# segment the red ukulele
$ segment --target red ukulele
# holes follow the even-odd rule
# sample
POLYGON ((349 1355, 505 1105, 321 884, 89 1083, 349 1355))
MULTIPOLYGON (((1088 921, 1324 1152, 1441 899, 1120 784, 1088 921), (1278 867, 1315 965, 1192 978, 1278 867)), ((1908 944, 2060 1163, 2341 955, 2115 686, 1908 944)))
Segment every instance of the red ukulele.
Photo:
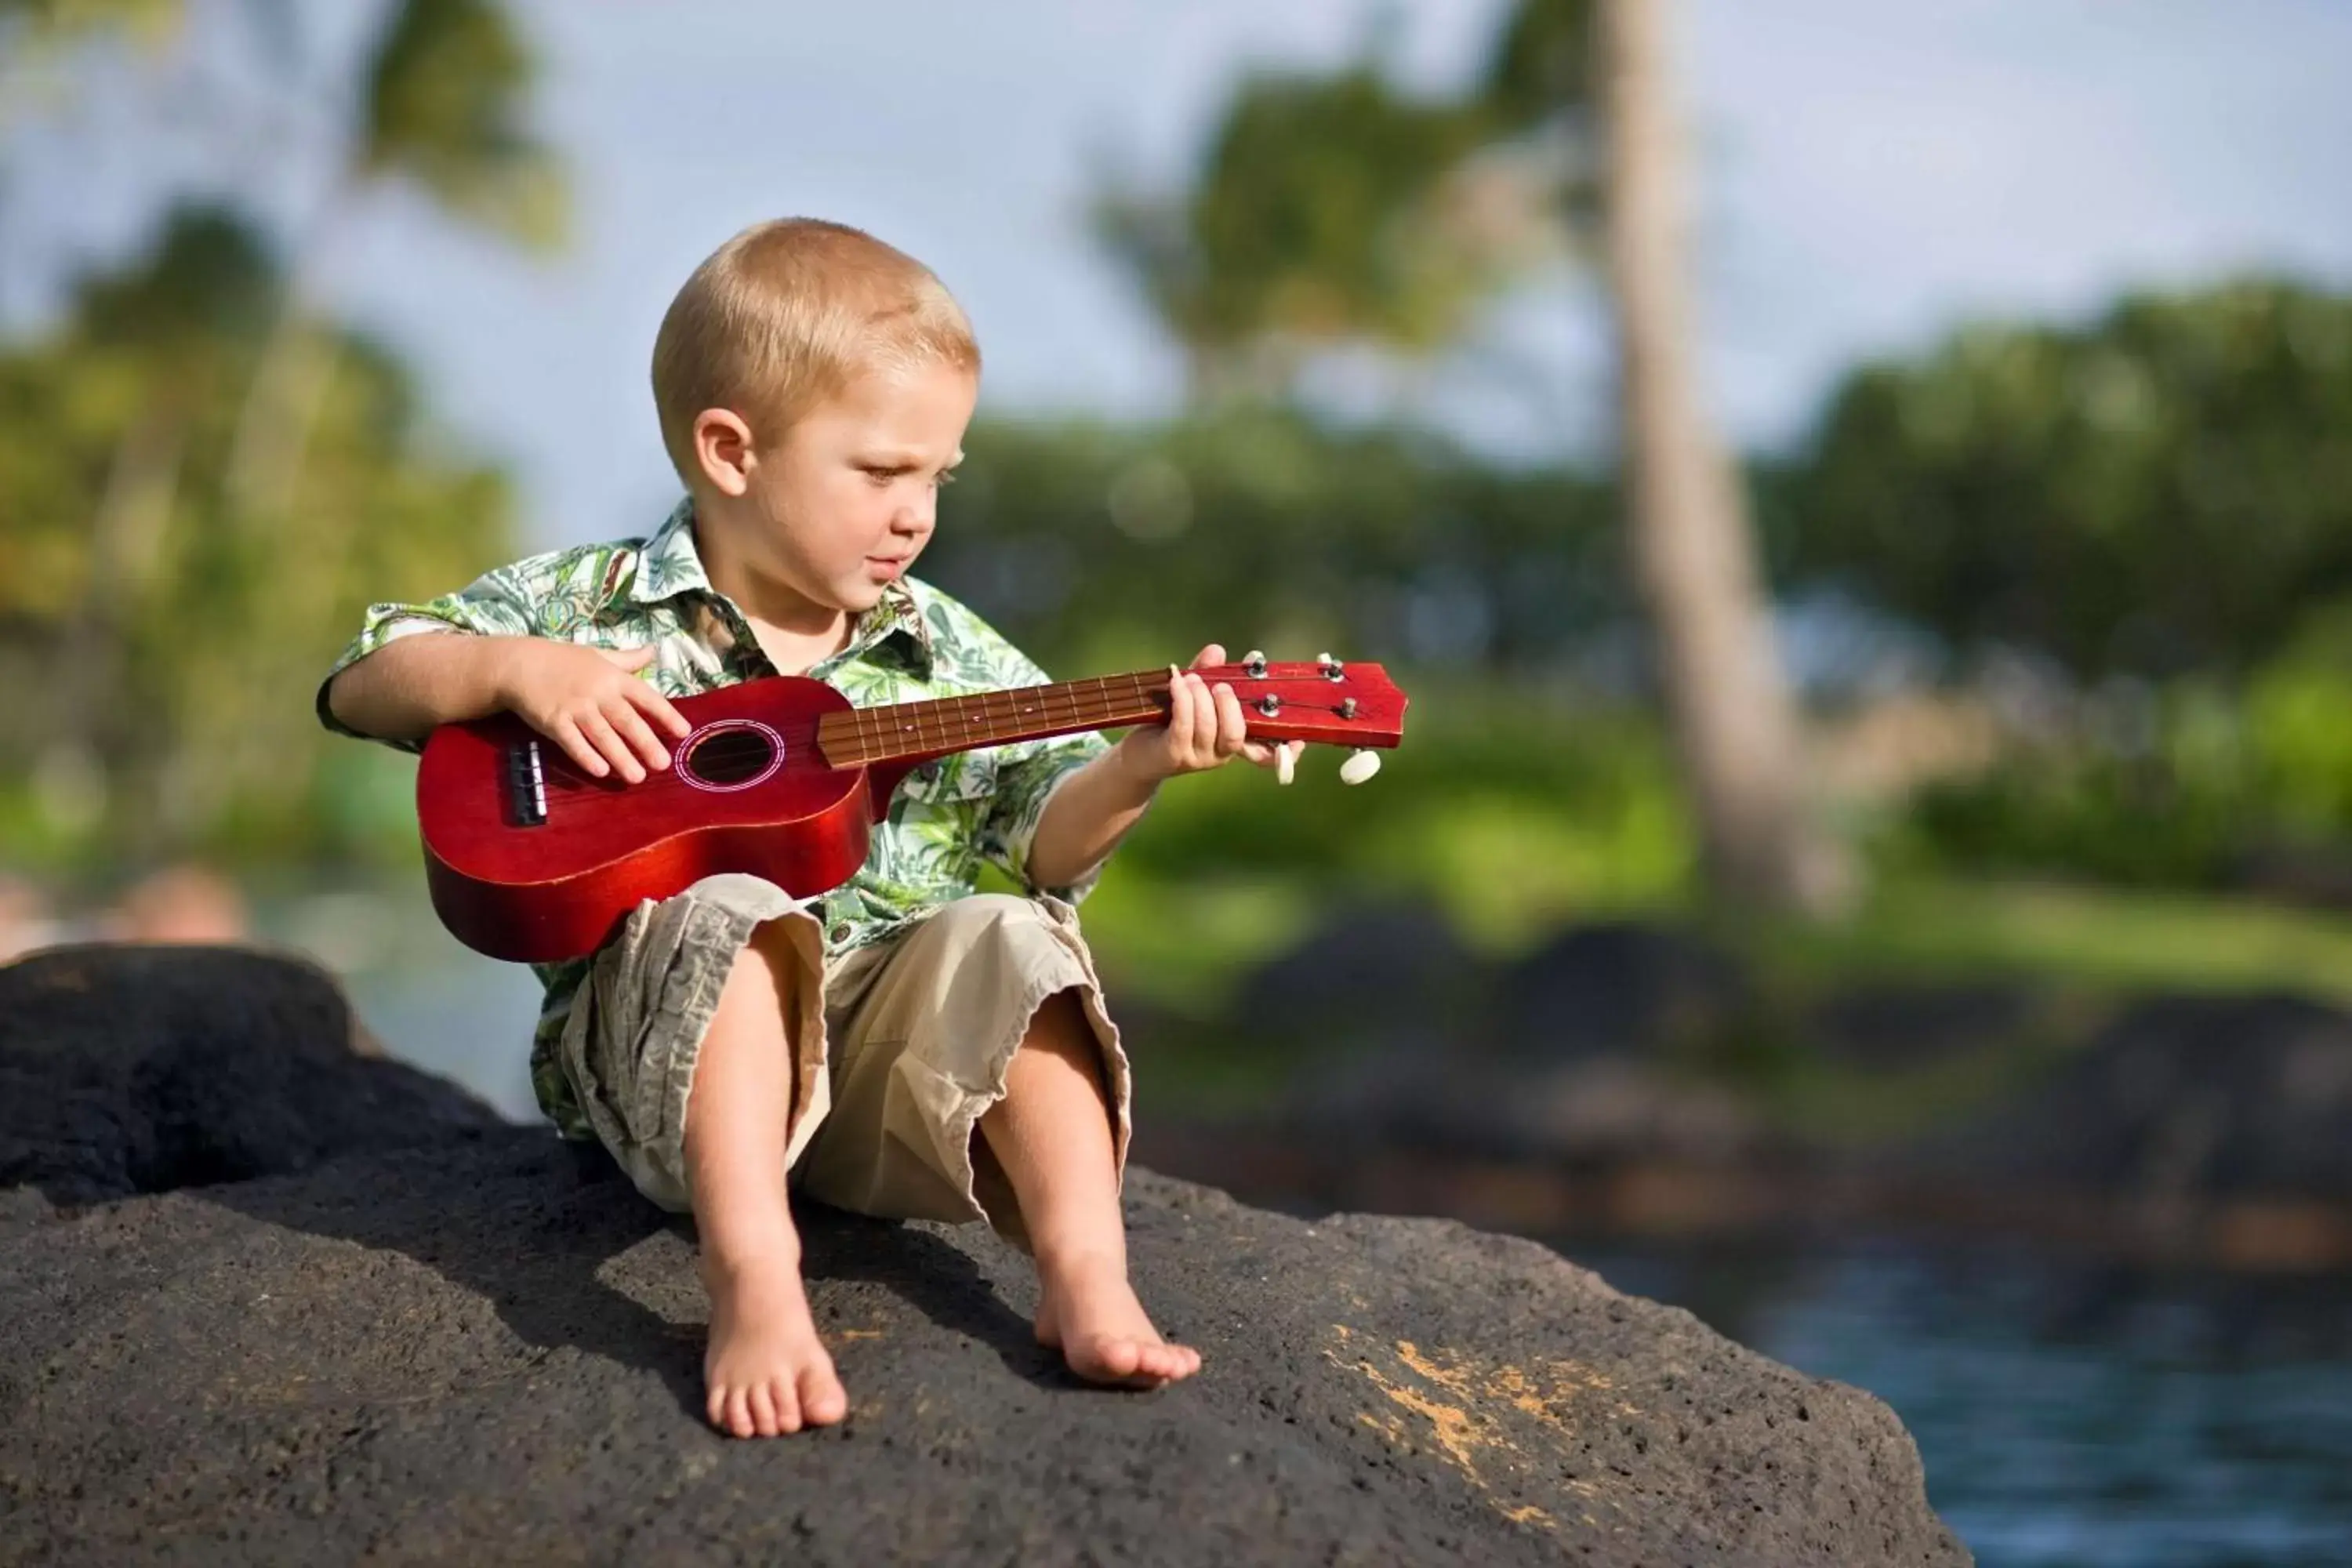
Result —
MULTIPOLYGON (((866 861, 870 826, 908 771, 929 759, 1024 740, 1164 721, 1171 679, 1163 669, 861 710, 824 682, 793 676, 758 679, 674 702, 693 731, 670 747, 673 764, 635 784, 588 776, 519 718, 506 714, 436 728, 425 745, 417 774, 417 805, 432 901, 446 927, 467 945, 495 958, 543 963, 591 953, 640 900, 667 898, 706 876, 731 870, 760 874, 798 898, 816 895, 847 881, 866 861)), ((1244 662, 1192 671, 1234 687, 1255 740, 1328 742, 1360 748, 1397 746, 1407 700, 1376 665, 1345 666, 1327 655, 1314 663, 1270 664, 1255 654, 1244 662)), ((1342 771, 1353 782, 1374 759, 1366 754, 1342 771)))

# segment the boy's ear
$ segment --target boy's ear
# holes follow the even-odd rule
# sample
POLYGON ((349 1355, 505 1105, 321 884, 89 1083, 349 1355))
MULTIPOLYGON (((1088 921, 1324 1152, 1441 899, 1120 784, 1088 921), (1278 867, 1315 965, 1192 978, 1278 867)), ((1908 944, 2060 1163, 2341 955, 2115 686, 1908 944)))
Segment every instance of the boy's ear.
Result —
POLYGON ((709 482, 723 494, 738 498, 747 491, 751 471, 756 461, 752 438, 745 422, 730 410, 711 407, 698 414, 691 431, 698 465, 709 482))

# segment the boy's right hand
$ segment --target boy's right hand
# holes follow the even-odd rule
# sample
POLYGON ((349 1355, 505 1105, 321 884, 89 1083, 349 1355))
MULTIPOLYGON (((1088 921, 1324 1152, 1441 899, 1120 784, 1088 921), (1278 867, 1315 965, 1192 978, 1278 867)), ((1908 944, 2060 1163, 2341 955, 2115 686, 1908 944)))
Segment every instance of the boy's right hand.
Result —
POLYGON ((616 770, 628 784, 642 782, 648 769, 667 769, 671 760, 648 720, 681 739, 692 727, 653 686, 635 674, 654 660, 656 649, 649 646, 622 650, 606 650, 540 638, 520 638, 509 651, 500 682, 502 705, 561 747, 590 776, 603 778, 616 770))

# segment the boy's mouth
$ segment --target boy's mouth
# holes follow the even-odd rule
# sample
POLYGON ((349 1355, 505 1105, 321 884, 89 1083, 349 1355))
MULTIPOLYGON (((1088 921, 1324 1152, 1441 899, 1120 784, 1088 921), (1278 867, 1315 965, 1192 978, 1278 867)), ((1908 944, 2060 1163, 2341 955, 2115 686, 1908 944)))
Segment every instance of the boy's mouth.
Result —
POLYGON ((910 557, 869 557, 865 558, 870 572, 886 580, 894 579, 900 575, 910 557))

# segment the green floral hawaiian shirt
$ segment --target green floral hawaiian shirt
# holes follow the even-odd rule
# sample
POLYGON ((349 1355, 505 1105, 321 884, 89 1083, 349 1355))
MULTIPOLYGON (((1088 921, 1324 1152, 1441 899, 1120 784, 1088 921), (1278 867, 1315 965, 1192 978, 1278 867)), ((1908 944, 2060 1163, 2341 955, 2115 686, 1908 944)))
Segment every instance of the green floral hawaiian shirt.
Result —
MULTIPOLYGON (((318 689, 318 714, 331 731, 354 736, 326 707, 327 682, 349 665, 404 635, 452 631, 539 636, 611 649, 655 644, 658 655, 641 673, 672 699, 777 673, 737 606, 710 585, 694 545, 691 501, 683 501, 650 537, 561 549, 492 570, 465 588, 423 604, 375 604, 318 689)), ((941 903, 973 893, 982 861, 995 865, 1020 885, 1076 903, 1092 889, 1099 867, 1071 886, 1037 889, 1027 875, 1028 854, 1048 795, 1066 776, 1108 748, 1099 734, 1083 733, 948 755, 912 771, 895 795, 859 873, 821 900, 828 958, 886 938, 941 903)), ((1049 677, 960 601, 910 576, 891 584, 877 605, 859 618, 847 647, 808 669, 861 708, 1045 683, 1049 677)), ((532 1079, 541 1106, 567 1137, 592 1136, 554 1060, 553 1049, 589 960, 532 965, 547 989, 532 1051, 532 1079)), ((421 742, 383 742, 415 752, 421 742)))

